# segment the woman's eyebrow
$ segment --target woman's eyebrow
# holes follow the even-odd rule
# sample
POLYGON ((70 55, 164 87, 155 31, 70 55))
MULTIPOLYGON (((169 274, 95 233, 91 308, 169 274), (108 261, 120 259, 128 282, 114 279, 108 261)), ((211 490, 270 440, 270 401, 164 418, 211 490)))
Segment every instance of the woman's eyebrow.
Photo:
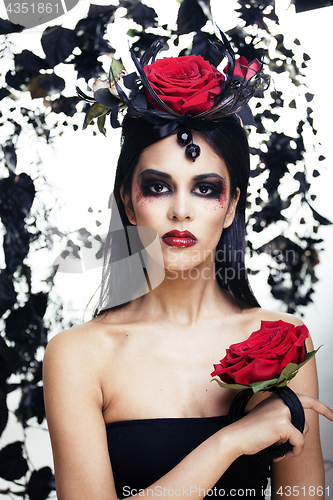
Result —
POLYGON ((172 177, 170 174, 160 171, 153 169, 147 169, 143 171, 139 174, 139 177, 143 176, 141 175, 150 174, 157 175, 157 176, 168 179, 172 179, 172 177))
MULTIPOLYGON (((165 172, 153 169, 146 169, 139 174, 139 177, 146 174, 151 174, 156 175, 160 177, 172 180, 172 176, 169 174, 165 172)), ((217 178, 223 181, 224 179, 219 174, 215 173, 204 173, 206 174, 201 174, 197 175, 192 178, 193 181, 196 181, 208 178, 217 178)))
POLYGON ((193 177, 192 179, 195 181, 214 177, 219 179, 223 181, 224 181, 223 177, 216 173, 207 173, 205 174, 200 174, 193 177))

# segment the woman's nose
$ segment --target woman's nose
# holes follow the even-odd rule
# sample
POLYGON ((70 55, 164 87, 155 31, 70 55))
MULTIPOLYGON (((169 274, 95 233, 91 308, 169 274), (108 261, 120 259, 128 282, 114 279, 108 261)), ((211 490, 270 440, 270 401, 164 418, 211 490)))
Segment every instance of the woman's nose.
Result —
POLYGON ((193 210, 191 201, 189 193, 184 193, 178 192, 171 197, 169 210, 168 213, 168 219, 176 219, 180 221, 187 220, 193 220, 193 210))

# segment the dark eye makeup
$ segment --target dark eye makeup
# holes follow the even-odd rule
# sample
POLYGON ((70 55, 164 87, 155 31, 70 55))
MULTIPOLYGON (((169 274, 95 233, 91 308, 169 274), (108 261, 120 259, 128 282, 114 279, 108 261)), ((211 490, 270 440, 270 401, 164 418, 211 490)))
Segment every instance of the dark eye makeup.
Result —
MULTIPOLYGON (((220 199, 225 192, 225 181, 219 176, 211 176, 210 174, 206 177, 210 179, 205 182, 204 176, 200 176, 200 181, 195 182, 191 190, 192 194, 203 198, 220 199)), ((174 189, 166 182, 154 174, 144 171, 139 176, 139 184, 142 194, 146 197, 152 197, 171 195, 174 189)))
POLYGON ((165 195, 172 192, 172 188, 168 184, 163 181, 159 180, 156 176, 149 173, 142 172, 139 177, 139 183, 140 189, 143 195, 147 197, 152 196, 158 196, 165 195))
POLYGON ((208 182, 204 182, 202 181, 196 184, 192 191, 193 193, 203 197, 208 198, 218 199, 224 194, 225 190, 225 185, 222 179, 217 179, 215 180, 211 180, 208 182))

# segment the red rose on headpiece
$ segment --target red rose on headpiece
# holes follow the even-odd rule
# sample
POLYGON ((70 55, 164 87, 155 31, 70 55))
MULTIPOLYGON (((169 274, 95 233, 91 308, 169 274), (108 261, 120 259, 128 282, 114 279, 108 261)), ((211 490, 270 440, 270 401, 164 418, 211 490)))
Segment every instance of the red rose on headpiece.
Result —
MULTIPOLYGON (((210 109, 214 104, 215 98, 221 93, 223 83, 225 79, 224 75, 217 70, 214 66, 200 56, 191 55, 181 57, 160 59, 151 64, 144 67, 144 70, 152 87, 163 102, 171 109, 180 114, 198 114, 210 109)), ((147 99, 155 108, 160 109, 160 108, 148 93, 147 99)))
POLYGON ((308 336, 308 330, 305 325, 297 326, 281 321, 262 321, 260 330, 253 332, 248 339, 243 342, 231 345, 227 352, 226 356, 221 360, 219 364, 214 365, 215 371, 210 375, 214 376, 217 375, 224 383, 248 385, 256 382, 270 380, 278 377, 286 366, 290 363, 300 364, 305 360, 306 352, 304 341, 308 336))
MULTIPOLYGON (((245 78, 245 80, 248 80, 255 76, 258 71, 260 70, 261 66, 260 62, 256 59, 252 61, 249 64, 245 57, 241 56, 235 62, 234 72, 234 76, 242 78, 245 78)), ((227 65, 223 71, 227 72, 228 65, 227 65)))

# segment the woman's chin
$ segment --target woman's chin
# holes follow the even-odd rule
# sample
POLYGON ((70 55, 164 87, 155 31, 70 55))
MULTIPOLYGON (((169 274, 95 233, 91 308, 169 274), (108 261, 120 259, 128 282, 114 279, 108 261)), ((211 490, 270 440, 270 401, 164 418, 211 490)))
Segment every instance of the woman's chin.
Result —
POLYGON ((214 273, 210 267, 202 265, 198 265, 198 263, 191 265, 188 264, 190 263, 182 264, 173 263, 165 267, 165 273, 166 279, 173 280, 181 279, 191 281, 202 280, 206 281, 210 279, 214 279, 214 273))

